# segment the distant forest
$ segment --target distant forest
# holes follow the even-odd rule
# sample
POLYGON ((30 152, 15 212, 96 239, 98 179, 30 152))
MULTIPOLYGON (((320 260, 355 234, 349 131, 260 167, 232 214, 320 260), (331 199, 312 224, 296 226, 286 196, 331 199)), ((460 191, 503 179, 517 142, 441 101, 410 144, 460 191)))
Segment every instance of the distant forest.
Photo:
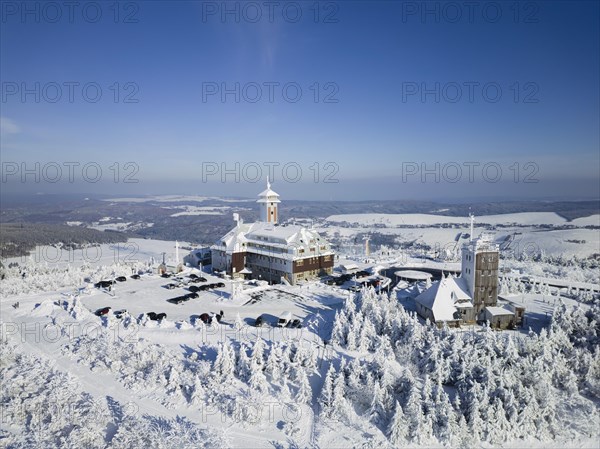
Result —
POLYGON ((101 231, 93 229, 65 225, 45 224, 30 224, 0 223, 0 258, 17 257, 27 255, 39 245, 60 245, 65 248, 76 249, 93 244, 116 243, 127 241, 128 235, 120 232, 108 231, 101 231))

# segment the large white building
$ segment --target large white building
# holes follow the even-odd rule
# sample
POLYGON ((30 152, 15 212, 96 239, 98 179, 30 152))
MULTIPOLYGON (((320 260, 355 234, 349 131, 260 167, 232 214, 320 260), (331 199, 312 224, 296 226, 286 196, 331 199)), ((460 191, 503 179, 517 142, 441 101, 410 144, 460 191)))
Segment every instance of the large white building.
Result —
POLYGON ((276 283, 285 282, 292 284, 332 272, 335 255, 329 243, 314 230, 295 225, 279 225, 278 206, 280 202, 278 194, 272 190, 268 180, 267 189, 259 194, 260 220, 253 223, 245 223, 236 215, 236 226, 211 247, 213 270, 221 271, 235 278, 246 278, 261 279, 276 283))

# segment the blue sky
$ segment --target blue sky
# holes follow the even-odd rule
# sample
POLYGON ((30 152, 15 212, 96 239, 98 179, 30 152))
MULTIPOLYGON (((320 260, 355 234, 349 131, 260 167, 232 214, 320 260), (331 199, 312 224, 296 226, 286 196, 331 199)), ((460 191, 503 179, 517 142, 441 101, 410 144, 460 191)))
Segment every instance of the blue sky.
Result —
POLYGON ((23 16, 21 2, 3 2, 1 39, 2 137, 3 186, 4 190, 144 194, 175 193, 252 196, 261 189, 267 173, 266 163, 276 163, 274 186, 283 197, 298 199, 398 199, 459 200, 474 198, 580 199, 600 197, 599 2, 518 2, 481 2, 470 17, 464 2, 319 2, 319 20, 315 20, 314 2, 282 2, 274 6, 272 21, 266 3, 227 2, 227 8, 241 12, 222 16, 223 2, 121 2, 116 24, 112 2, 82 2, 70 21, 68 7, 62 6, 60 19, 51 24, 57 12, 39 2, 27 3, 33 13, 23 16), (102 168, 101 182, 89 183, 79 168, 91 162, 102 168), (239 96, 202 95, 210 87, 234 89, 239 82, 239 96), (73 183, 68 183, 67 169, 55 177, 54 164, 62 165, 77 161, 73 183), (82 87, 88 83, 89 98, 99 85, 103 96, 96 102, 86 101, 82 87), (136 183, 123 183, 123 175, 133 171, 127 162, 137 163, 136 183), (40 183, 31 174, 22 182, 20 170, 25 167, 41 173, 40 183), (222 179, 221 167, 235 170, 239 162, 240 182, 230 173, 222 179), (284 98, 283 85, 290 99, 299 86, 303 94, 296 103, 284 98), (75 82, 73 101, 69 101, 66 83, 75 82), (39 103, 33 94, 21 96, 23 87, 40 93, 39 103), (439 102, 433 93, 421 97, 422 88, 440 92, 439 102), (98 4, 103 17, 92 24, 98 4), (274 99, 269 102, 267 82, 273 87, 274 99), (219 172, 209 175, 206 167, 216 165, 219 172), (262 96, 255 103, 256 86, 261 86, 262 96), (55 103, 56 85, 61 86, 61 96, 55 103), (115 178, 114 162, 120 167, 118 183, 115 178), (425 7, 440 14, 422 15, 425 7), (299 9, 303 16, 295 23, 293 17, 299 9), (125 23, 127 13, 137 23, 125 23), (259 6, 262 18, 253 21, 259 6), (124 102, 128 94, 138 102, 124 102), (263 167, 259 177, 252 168, 263 167))

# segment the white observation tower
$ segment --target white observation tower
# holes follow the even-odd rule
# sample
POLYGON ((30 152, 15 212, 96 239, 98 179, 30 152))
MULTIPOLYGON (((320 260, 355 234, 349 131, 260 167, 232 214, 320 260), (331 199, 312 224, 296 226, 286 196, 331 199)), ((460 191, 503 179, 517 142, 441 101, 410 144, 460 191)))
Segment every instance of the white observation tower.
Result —
POLYGON ((260 193, 257 202, 260 206, 260 221, 268 223, 276 224, 278 221, 278 202, 280 204, 279 195, 271 189, 271 185, 268 177, 267 178, 267 189, 260 193))

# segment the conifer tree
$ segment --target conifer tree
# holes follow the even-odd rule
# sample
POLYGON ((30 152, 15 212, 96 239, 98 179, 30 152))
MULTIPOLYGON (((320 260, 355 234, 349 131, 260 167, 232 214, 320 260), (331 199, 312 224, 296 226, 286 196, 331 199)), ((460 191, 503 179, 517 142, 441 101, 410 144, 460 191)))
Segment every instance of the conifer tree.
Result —
POLYGON ((404 414, 403 410, 398 401, 396 401, 395 405, 394 414, 389 424, 388 429, 388 435, 391 443, 395 446, 399 446, 404 444, 407 442, 408 432, 409 434, 408 422, 404 414))

